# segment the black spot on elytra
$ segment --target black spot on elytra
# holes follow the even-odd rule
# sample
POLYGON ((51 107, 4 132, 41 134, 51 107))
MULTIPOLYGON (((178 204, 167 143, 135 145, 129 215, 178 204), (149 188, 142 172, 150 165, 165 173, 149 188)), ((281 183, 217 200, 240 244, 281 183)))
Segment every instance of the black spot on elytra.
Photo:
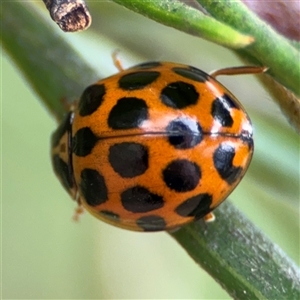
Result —
POLYGON ((195 219, 199 219, 203 217, 211 211, 210 206, 212 202, 212 195, 205 193, 203 193, 190 198, 186 200, 175 209, 175 212, 181 216, 186 217, 195 217, 195 219))
POLYGON ((185 192, 190 191, 196 188, 201 178, 201 171, 199 166, 195 163, 185 159, 179 159, 171 162, 163 171, 163 179, 166 184, 169 188, 178 192, 185 192))
POLYGON ((60 158, 58 154, 57 154, 53 156, 52 161, 54 170, 58 177, 61 178, 62 185, 63 185, 66 190, 68 191, 72 189, 74 185, 74 180, 72 175, 72 171, 69 165, 60 158))
POLYGON ((101 204, 107 201, 108 200, 107 189, 104 177, 97 171, 93 169, 86 169, 82 170, 81 175, 79 186, 81 192, 87 204, 91 206, 96 206, 101 204))
POLYGON ((202 71, 194 67, 174 67, 172 70, 177 74, 189 79, 199 82, 201 82, 203 83, 207 81, 209 77, 209 75, 202 71))
POLYGON ((78 105, 79 113, 80 116, 86 116, 90 115, 96 111, 102 103, 103 102, 103 98, 105 94, 105 88, 104 84, 96 84, 90 86, 85 89, 81 97, 78 105))
POLYGON ((138 71, 123 75, 119 80, 119 87, 124 90, 135 90, 142 89, 148 85, 152 83, 159 77, 160 73, 156 71, 138 71))
POLYGON ((154 215, 149 215, 151 216, 146 216, 139 218, 135 223, 145 231, 159 231, 164 230, 166 226, 166 222, 165 221, 162 217, 154 215))
POLYGON ((233 160, 235 155, 235 151, 234 147, 224 143, 222 143, 216 150, 213 155, 213 159, 215 168, 216 168, 221 178, 225 180, 228 184, 232 184, 239 178, 242 171, 242 168, 233 166, 233 160))
POLYGON ((153 61, 155 62, 148 62, 136 65, 137 66, 131 67, 134 68, 145 69, 149 69, 161 66, 162 64, 159 62, 153 61))
POLYGON ((214 119, 219 122, 222 126, 227 127, 231 127, 233 124, 233 120, 231 116, 230 111, 232 108, 239 109, 235 102, 229 95, 225 94, 222 96, 217 98, 213 101, 211 109, 211 113, 214 119))
POLYGON ((246 115, 248 122, 249 122, 247 127, 243 128, 242 132, 241 130, 240 138, 244 143, 248 144, 249 149, 250 151, 253 150, 254 146, 253 135, 253 130, 251 121, 248 115, 246 115))
POLYGON ((148 150, 146 146, 136 143, 125 142, 112 145, 109 150, 109 161, 114 171, 118 173, 121 177, 126 178, 131 178, 143 174, 148 168, 148 150))
POLYGON ((192 119, 186 118, 179 118, 170 122, 167 127, 166 130, 168 134, 168 138, 171 145, 172 145, 177 149, 184 149, 193 148, 202 141, 203 136, 201 127, 199 123, 192 119))
POLYGON ((66 133, 70 134, 71 133, 72 117, 73 112, 69 112, 64 118, 62 122, 61 122, 59 126, 53 133, 51 137, 51 147, 53 148, 59 145, 59 143, 64 134, 66 133))
POLYGON ((199 98, 199 94, 198 93, 193 85, 182 81, 177 81, 179 82, 174 82, 167 85, 161 92, 160 98, 161 100, 166 106, 178 109, 182 109, 187 107, 191 105, 195 105, 197 102, 199 98))
POLYGON ((253 150, 254 146, 253 136, 252 135, 252 131, 250 134, 247 130, 247 132, 243 132, 241 133, 240 138, 244 143, 248 144, 249 150, 253 150))
POLYGON ((135 186, 124 191, 121 195, 121 201, 124 208, 129 211, 135 213, 143 213, 147 212, 163 207, 164 203, 164 201, 162 197, 156 194, 152 193, 147 189, 141 186, 135 186))
POLYGON ((120 216, 117 214, 107 210, 102 210, 98 212, 102 215, 104 216, 102 217, 104 217, 111 220, 112 221, 119 222, 120 220, 120 216))
POLYGON ((117 104, 113 107, 109 115, 108 120, 108 124, 110 128, 115 129, 128 129, 137 128, 144 121, 148 119, 148 108, 146 102, 142 99, 131 97, 126 97, 118 100, 117 104))
POLYGON ((89 127, 86 127, 79 129, 75 134, 72 140, 72 152, 78 156, 83 157, 89 155, 92 151, 94 147, 98 140, 98 137, 94 135, 92 131, 89 127))

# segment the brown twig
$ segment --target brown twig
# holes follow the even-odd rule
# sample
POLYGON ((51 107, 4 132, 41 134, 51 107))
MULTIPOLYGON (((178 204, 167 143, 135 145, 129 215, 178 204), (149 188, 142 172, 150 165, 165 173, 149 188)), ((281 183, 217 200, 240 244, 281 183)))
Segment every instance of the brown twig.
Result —
POLYGON ((91 16, 84 0, 43 0, 46 6, 50 13, 51 18, 55 21, 62 30, 66 32, 74 32, 84 30, 90 26, 91 22, 91 16))

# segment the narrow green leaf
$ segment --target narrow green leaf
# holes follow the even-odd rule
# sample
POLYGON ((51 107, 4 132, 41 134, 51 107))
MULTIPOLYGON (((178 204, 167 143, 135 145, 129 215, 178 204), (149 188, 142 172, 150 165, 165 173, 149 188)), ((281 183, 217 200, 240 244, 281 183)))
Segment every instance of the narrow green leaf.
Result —
POLYGON ((251 36, 242 34, 238 30, 234 30, 230 27, 220 22, 196 9, 189 6, 178 0, 152 1, 139 1, 117 0, 112 0, 115 2, 134 11, 144 15, 163 24, 180 30, 196 36, 202 37, 208 40, 230 48, 242 48, 252 43, 253 39, 251 36))
POLYGON ((186 250, 193 259, 202 267, 213 276, 234 299, 252 300, 257 299, 299 299, 300 293, 300 274, 295 265, 286 257, 284 253, 265 236, 247 219, 236 209, 230 203, 226 202, 219 208, 215 211, 216 219, 213 223, 196 222, 190 225, 182 227, 177 231, 171 234, 186 250))

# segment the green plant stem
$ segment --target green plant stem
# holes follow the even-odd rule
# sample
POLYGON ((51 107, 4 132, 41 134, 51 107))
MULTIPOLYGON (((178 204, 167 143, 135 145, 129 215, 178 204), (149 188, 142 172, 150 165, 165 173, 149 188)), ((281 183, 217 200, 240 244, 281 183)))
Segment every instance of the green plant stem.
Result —
POLYGON ((192 258, 221 284, 233 298, 246 300, 263 299, 298 299, 300 295, 300 274, 296 267, 284 254, 279 247, 275 245, 247 219, 236 209, 230 203, 226 202, 219 208, 215 211, 216 219, 213 223, 196 222, 190 225, 183 227, 171 234, 186 250, 192 258))
POLYGON ((230 27, 205 14, 198 10, 188 6, 182 2, 177 0, 153 1, 139 1, 117 0, 112 0, 115 2, 134 11, 144 15, 163 24, 180 30, 196 36, 202 37, 208 40, 230 48, 241 48, 246 46, 253 42, 253 38, 251 36, 242 34, 238 30, 234 30, 230 27))

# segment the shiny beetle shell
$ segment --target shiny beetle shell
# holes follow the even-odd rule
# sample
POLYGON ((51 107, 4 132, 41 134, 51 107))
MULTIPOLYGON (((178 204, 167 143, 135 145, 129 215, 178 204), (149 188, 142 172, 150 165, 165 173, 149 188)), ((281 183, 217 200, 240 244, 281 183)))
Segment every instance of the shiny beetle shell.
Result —
POLYGON ((52 159, 55 172, 68 193, 94 216, 108 223, 131 230, 144 231, 156 231, 172 229, 204 217, 214 209, 228 196, 241 180, 250 162, 253 151, 252 126, 249 117, 237 99, 222 85, 212 77, 197 68, 176 63, 158 62, 141 64, 99 81, 85 89, 74 111, 70 112, 52 136, 52 159))

